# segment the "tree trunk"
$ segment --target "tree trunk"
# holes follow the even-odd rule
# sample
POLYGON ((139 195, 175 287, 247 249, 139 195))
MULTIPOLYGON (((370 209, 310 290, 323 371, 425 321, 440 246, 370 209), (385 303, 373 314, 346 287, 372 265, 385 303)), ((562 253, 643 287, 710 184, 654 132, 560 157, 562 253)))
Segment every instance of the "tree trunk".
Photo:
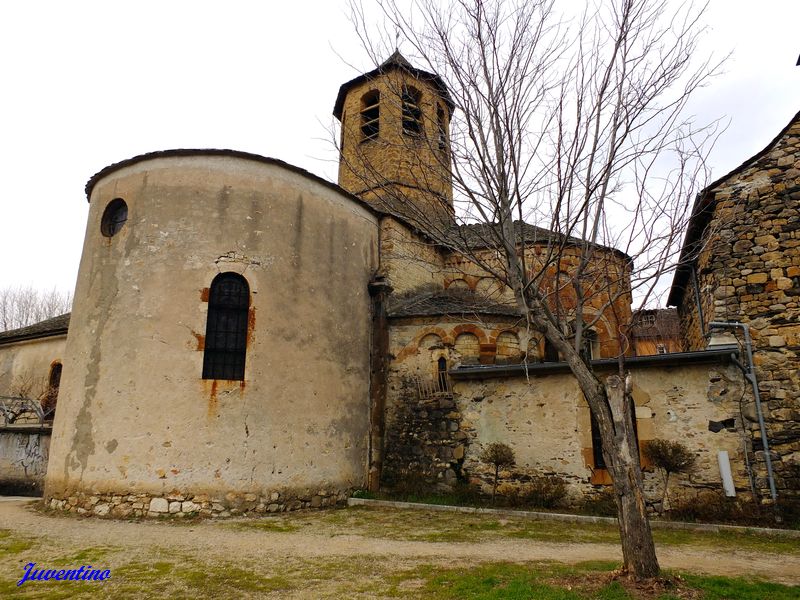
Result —
POLYGON ((656 577, 660 571, 645 503, 642 479, 638 456, 638 449, 633 431, 631 410, 624 407, 631 405, 623 381, 618 375, 608 377, 606 384, 606 391, 614 425, 614 444, 606 444, 607 437, 603 436, 603 450, 608 467, 611 472, 617 507, 625 572, 637 580, 656 577))

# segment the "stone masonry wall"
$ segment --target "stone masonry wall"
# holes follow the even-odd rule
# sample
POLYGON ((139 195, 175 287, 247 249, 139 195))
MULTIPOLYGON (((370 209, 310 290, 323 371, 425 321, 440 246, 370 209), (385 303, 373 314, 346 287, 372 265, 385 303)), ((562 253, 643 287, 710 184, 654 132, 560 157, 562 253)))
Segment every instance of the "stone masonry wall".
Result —
POLYGON ((352 490, 327 489, 323 490, 290 492, 283 490, 264 494, 231 492, 223 495, 197 494, 185 494, 175 491, 161 496, 141 493, 122 494, 116 493, 98 493, 77 491, 64 498, 53 497, 46 499, 46 506, 53 510, 60 510, 82 515, 123 518, 174 516, 179 517, 225 517, 291 511, 302 509, 330 507, 345 504, 352 490))
MULTIPOLYGON (((779 498, 791 502, 800 502, 800 120, 796 119, 774 145, 749 165, 708 192, 714 194, 714 215, 704 237, 704 249, 698 258, 697 267, 706 321, 737 321, 749 324, 753 338, 757 378, 764 406, 779 498)), ((700 349, 706 342, 699 327, 693 290, 687 289, 680 310, 685 332, 691 349, 700 349)), ((757 423, 751 422, 750 431, 758 448, 761 439, 757 423)), ((758 482, 763 494, 767 498, 765 473, 762 469, 758 482)))

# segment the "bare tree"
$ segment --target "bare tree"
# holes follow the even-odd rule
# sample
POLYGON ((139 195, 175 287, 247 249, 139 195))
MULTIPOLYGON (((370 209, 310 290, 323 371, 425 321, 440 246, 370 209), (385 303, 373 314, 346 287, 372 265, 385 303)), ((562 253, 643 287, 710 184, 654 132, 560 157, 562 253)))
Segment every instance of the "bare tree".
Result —
POLYGON ((40 290, 31 286, 25 287, 0 288, 0 331, 10 330, 27 326, 65 313, 70 311, 72 302, 71 293, 59 291, 56 287, 48 291, 40 290))
MULTIPOLYGON (((368 53, 377 65, 399 45, 414 65, 443 79, 454 111, 449 122, 449 139, 442 145, 441 122, 429 118, 414 136, 400 137, 408 152, 423 157, 409 165, 416 181, 404 186, 387 183, 381 164, 370 164, 368 155, 356 152, 351 171, 362 174, 369 200, 399 212, 436 244, 462 255, 505 285, 532 335, 542 335, 572 371, 599 426, 604 459, 613 481, 626 572, 637 578, 650 578, 660 573, 645 505, 630 393, 624 366, 633 297, 642 306, 653 301, 660 280, 673 266, 693 196, 703 185, 706 175, 704 158, 718 133, 717 122, 699 126, 684 116, 692 94, 714 74, 718 65, 697 58, 701 11, 680 2, 673 9, 661 0, 610 0, 586 6, 581 15, 556 15, 554 0, 464 0, 442 3, 435 0, 375 0, 383 24, 376 27, 362 5, 353 0, 352 19, 368 53), (619 372, 602 382, 593 370, 586 342, 591 329, 605 319, 614 342, 605 350, 619 358, 619 372), (410 188, 431 189, 442 199, 438 210, 403 201, 410 188), (442 172, 452 177, 454 210, 439 186, 442 172)), ((393 93, 405 118, 411 105, 405 86, 393 93)))

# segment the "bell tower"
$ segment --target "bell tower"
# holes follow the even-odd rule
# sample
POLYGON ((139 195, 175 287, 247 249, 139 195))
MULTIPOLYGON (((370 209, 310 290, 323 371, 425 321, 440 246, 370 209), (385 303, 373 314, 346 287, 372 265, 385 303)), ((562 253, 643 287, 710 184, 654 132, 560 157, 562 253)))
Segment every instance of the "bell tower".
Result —
POLYGON ((451 179, 449 125, 454 106, 444 82, 439 76, 415 68, 396 50, 388 59, 377 68, 341 85, 332 114, 341 122, 339 185, 379 210, 400 216, 425 229, 426 225, 447 224, 453 221, 453 199, 451 179))

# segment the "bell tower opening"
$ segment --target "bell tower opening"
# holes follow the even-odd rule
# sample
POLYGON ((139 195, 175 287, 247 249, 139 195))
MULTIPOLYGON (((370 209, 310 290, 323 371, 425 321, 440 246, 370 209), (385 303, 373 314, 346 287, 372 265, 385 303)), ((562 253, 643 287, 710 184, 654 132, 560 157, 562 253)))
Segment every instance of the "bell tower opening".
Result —
POLYGON ((414 67, 397 51, 379 67, 341 85, 333 113, 341 123, 339 185, 378 210, 399 216, 423 228, 426 224, 439 226, 454 221, 451 171, 449 147, 449 127, 454 105, 444 82, 439 76, 414 67))

